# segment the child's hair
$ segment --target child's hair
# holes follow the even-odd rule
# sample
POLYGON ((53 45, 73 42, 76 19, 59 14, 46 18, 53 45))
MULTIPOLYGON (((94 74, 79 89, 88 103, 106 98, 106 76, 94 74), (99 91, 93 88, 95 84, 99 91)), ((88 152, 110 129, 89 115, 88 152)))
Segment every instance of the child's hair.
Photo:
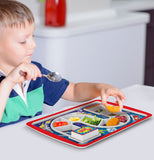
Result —
POLYGON ((31 11, 30 10, 30 9, 20 2, 11 0, 0 0, 0 29, 2 29, 4 27, 10 27, 10 28, 14 27, 18 27, 20 26, 21 28, 21 25, 25 26, 25 22, 28 21, 29 25, 30 24, 34 23, 34 17, 31 11))

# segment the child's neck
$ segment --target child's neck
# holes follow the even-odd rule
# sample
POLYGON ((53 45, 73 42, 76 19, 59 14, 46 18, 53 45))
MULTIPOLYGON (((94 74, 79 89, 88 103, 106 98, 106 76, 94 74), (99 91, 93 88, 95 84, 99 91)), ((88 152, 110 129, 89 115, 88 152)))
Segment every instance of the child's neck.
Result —
POLYGON ((2 71, 7 75, 15 68, 13 67, 8 65, 4 65, 0 64, 0 70, 2 71))

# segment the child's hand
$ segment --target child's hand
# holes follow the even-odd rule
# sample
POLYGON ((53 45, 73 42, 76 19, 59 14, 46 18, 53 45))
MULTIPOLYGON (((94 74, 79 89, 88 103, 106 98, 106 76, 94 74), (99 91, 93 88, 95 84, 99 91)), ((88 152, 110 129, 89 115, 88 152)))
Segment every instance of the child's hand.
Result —
MULTIPOLYGON (((116 102, 120 104, 118 105, 122 105, 119 103, 123 103, 125 100, 126 99, 122 91, 110 85, 106 84, 102 84, 102 88, 100 85, 99 89, 100 88, 101 97, 103 106, 104 105, 107 106, 108 104, 107 103, 107 99, 110 97, 108 96, 112 96, 116 98, 116 102)), ((121 107, 120 110, 122 109, 121 107)))
POLYGON ((37 77, 41 77, 42 76, 40 71, 38 67, 36 65, 27 63, 22 63, 14 69, 8 74, 7 78, 9 81, 10 82, 14 85, 16 85, 16 84, 24 82, 26 80, 32 80, 30 79, 36 80, 37 77), (22 74, 20 73, 24 73, 24 75, 22 74))
MULTIPOLYGON (((126 99, 122 91, 110 85, 102 83, 73 83, 69 82, 69 85, 66 90, 62 97, 63 99, 72 101, 81 102, 90 100, 95 98, 101 96, 102 102, 103 105, 106 106, 108 105, 107 102, 108 97, 111 96, 115 97, 117 102, 118 102, 119 106, 122 106, 123 101, 126 99)), ((122 107, 119 109, 122 110, 122 107)))

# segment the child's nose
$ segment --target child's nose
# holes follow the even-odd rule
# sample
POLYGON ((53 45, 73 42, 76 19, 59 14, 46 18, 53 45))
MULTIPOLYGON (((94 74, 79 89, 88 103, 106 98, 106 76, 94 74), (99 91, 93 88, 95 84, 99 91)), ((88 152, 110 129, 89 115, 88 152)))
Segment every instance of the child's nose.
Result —
POLYGON ((32 45, 33 43, 33 48, 37 47, 36 46, 36 44, 33 38, 33 42, 32 45))
POLYGON ((34 49, 36 46, 36 44, 33 38, 33 36, 29 42, 28 49, 34 49))

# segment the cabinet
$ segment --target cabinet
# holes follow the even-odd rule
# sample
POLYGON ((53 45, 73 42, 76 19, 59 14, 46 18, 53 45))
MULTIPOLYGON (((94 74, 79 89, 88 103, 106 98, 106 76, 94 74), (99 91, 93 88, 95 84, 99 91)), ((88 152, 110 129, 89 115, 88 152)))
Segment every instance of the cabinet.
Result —
POLYGON ((38 47, 34 49, 36 54, 33 55, 33 60, 41 62, 42 65, 53 71, 53 70, 61 73, 64 78, 71 80, 69 81, 78 82, 82 81, 89 82, 101 82, 110 84, 118 88, 121 88, 129 86, 133 84, 144 84, 144 70, 146 30, 146 25, 149 20, 149 16, 144 13, 122 13, 115 16, 115 17, 106 19, 98 16, 98 18, 85 21, 78 21, 70 24, 61 29, 38 26, 36 26, 35 33, 34 35, 37 46, 38 47))
POLYGON ((145 12, 150 14, 150 21, 147 25, 147 29, 146 44, 146 50, 145 65, 145 73, 144 84, 147 85, 154 86, 154 9, 152 10, 146 10, 141 12, 145 12))

